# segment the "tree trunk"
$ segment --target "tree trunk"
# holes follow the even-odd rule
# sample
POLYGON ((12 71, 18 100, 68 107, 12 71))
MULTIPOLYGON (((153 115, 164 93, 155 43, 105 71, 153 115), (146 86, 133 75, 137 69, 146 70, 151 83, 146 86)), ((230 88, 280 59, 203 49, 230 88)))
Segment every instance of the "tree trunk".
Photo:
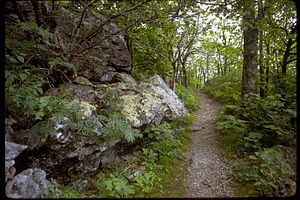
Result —
POLYGON ((172 63, 173 71, 172 81, 171 84, 173 92, 175 92, 175 91, 176 87, 175 89, 176 85, 176 78, 177 70, 176 63, 172 63))
POLYGON ((265 85, 265 91, 266 93, 268 89, 269 79, 269 70, 270 66, 269 61, 270 50, 270 46, 269 43, 266 42, 266 44, 267 50, 266 48, 267 54, 266 66, 266 70, 265 85))
MULTIPOLYGON (((227 45, 227 40, 225 35, 225 31, 222 31, 223 43, 225 50, 227 45)), ((227 68, 227 57, 225 53, 224 58, 224 76, 226 74, 227 68)))
POLYGON ((209 55, 207 52, 206 65, 206 82, 204 83, 207 83, 209 79, 209 55))
POLYGON ((187 78, 187 74, 185 64, 185 62, 180 63, 182 64, 182 70, 183 84, 185 87, 188 87, 187 78))
POLYGON ((243 23, 246 28, 243 33, 244 37, 243 69, 242 80, 242 90, 241 94, 243 98, 245 94, 253 93, 257 93, 257 50, 258 32, 257 28, 254 26, 256 25, 255 20, 256 22, 255 15, 255 5, 254 0, 250 0, 252 1, 250 3, 245 5, 244 10, 245 15, 243 19, 243 23))
POLYGON ((225 54, 224 59, 224 70, 223 74, 226 75, 227 69, 227 57, 225 54))
POLYGON ((292 45, 295 43, 295 40, 293 40, 290 38, 289 38, 287 43, 286 45, 286 49, 283 56, 282 67, 282 75, 286 75, 287 67, 288 63, 289 65, 288 58, 289 58, 291 54, 290 53, 292 45))
POLYGON ((259 46, 259 62, 260 70, 259 68, 260 78, 260 97, 262 97, 263 99, 265 92, 265 85, 264 87, 265 83, 265 76, 264 72, 263 55, 263 31, 260 31, 259 33, 260 37, 259 46))

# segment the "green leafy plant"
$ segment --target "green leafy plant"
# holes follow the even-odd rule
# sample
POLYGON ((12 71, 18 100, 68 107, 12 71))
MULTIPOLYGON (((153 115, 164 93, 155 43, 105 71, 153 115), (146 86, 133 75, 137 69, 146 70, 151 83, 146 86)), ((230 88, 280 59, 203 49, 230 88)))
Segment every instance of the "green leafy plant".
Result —
POLYGON ((279 148, 268 148, 262 151, 255 152, 242 161, 237 162, 234 169, 235 171, 234 175, 236 182, 243 185, 238 186, 238 187, 243 195, 264 196, 275 196, 290 195, 295 192, 292 187, 295 183, 293 178, 294 172, 282 153, 279 148))
POLYGON ((105 177, 105 174, 101 173, 99 173, 97 177, 98 177, 98 181, 95 184, 95 186, 99 191, 100 192, 99 197, 115 197, 117 198, 124 197, 122 198, 127 197, 132 194, 133 194, 134 191, 131 186, 129 186, 128 180, 123 176, 117 176, 114 174, 110 174, 110 176, 109 177, 105 177))
POLYGON ((39 120, 48 119, 56 110, 53 105, 58 102, 48 96, 44 96, 44 90, 51 84, 49 80, 53 80, 56 72, 61 73, 65 69, 71 71, 76 71, 76 68, 65 58, 57 56, 60 51, 56 36, 45 29, 38 27, 36 23, 32 22, 21 22, 19 23, 6 23, 5 30, 6 34, 5 43, 5 87, 6 111, 16 117, 22 116, 29 120, 39 120))
POLYGON ((161 180, 152 170, 141 175, 137 175, 137 176, 133 178, 135 189, 135 195, 136 193, 138 197, 139 196, 143 197, 144 194, 150 193, 154 190, 156 183, 156 182, 160 182, 161 180))
POLYGON ((51 186, 46 189, 46 194, 47 192, 46 198, 83 198, 83 194, 82 194, 78 192, 73 188, 60 188, 56 180, 52 178, 50 179, 51 185, 51 186))
POLYGON ((139 129, 135 129, 131 126, 130 122, 126 121, 121 113, 121 110, 117 103, 119 102, 119 99, 117 95, 116 91, 110 89, 105 96, 102 101, 100 105, 99 104, 100 110, 98 111, 102 114, 98 114, 96 117, 103 125, 103 126, 100 131, 101 131, 105 139, 109 141, 109 145, 111 146, 115 145, 118 140, 122 140, 126 141, 130 143, 135 142, 136 138, 140 138, 144 135, 141 134, 139 129))
POLYGON ((206 85, 201 89, 206 93, 207 93, 215 99, 224 103, 227 103, 234 104, 240 101, 241 87, 242 78, 241 75, 240 71, 231 71, 233 72, 228 72, 224 75, 220 76, 217 76, 210 80, 208 84, 204 84, 206 85))
POLYGON ((183 86, 179 85, 178 85, 176 89, 176 93, 178 96, 182 101, 187 109, 191 112, 197 110, 199 107, 199 98, 198 96, 192 88, 187 88, 183 86))
POLYGON ((268 96, 263 99, 256 95, 252 94, 252 98, 244 99, 244 101, 237 105, 227 106, 223 109, 223 114, 217 119, 217 127, 222 137, 221 141, 223 141, 223 146, 230 150, 234 149, 235 153, 250 152, 266 147, 271 147, 278 144, 287 143, 295 136, 295 124, 291 125, 291 121, 297 116, 293 109, 284 106, 284 100, 281 95, 276 95, 268 96))

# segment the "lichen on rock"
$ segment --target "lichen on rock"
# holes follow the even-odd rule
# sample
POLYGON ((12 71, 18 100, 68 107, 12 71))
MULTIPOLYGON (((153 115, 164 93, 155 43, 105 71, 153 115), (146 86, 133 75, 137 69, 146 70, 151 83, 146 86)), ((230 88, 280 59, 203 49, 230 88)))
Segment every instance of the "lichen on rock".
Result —
POLYGON ((183 103, 179 99, 175 93, 170 89, 158 75, 156 75, 147 81, 149 82, 144 82, 137 84, 131 82, 127 83, 115 83, 108 86, 118 91, 118 93, 120 100, 119 106, 121 107, 123 115, 127 120, 131 122, 134 127, 139 127, 146 124, 152 124, 159 125, 162 119, 165 117, 168 119, 172 119, 181 115, 189 114, 183 103))
POLYGON ((90 117, 88 116, 91 116, 92 112, 96 110, 96 106, 84 101, 80 101, 80 102, 76 99, 66 103, 65 106, 69 109, 71 109, 77 106, 78 106, 79 110, 78 108, 78 114, 79 112, 82 116, 80 117, 83 119, 90 117))
POLYGON ((134 127, 139 127, 143 125, 144 124, 149 124, 153 122, 156 125, 158 125, 165 114, 167 107, 163 105, 162 100, 157 97, 153 95, 148 92, 144 91, 139 94, 135 95, 125 95, 120 97, 121 103, 122 111, 127 120, 128 120, 132 123, 134 127))
POLYGON ((74 82, 78 83, 78 84, 91 86, 95 87, 88 79, 82 76, 79 76, 75 78, 74 82))

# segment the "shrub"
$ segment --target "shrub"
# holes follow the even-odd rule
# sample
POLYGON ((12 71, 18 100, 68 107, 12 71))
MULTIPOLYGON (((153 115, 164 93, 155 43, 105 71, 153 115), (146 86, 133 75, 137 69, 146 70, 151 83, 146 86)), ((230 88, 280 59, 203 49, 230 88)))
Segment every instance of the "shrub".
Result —
POLYGON ((240 100, 241 90, 242 81, 242 77, 240 72, 232 71, 233 72, 228 72, 224 75, 215 77, 212 79, 208 81, 210 82, 206 84, 202 87, 203 92, 207 93, 215 99, 224 103, 228 103, 232 104, 236 103, 240 100))
MULTIPOLYGON (((188 137, 185 120, 179 120, 180 122, 171 123, 163 122, 159 126, 150 125, 144 129, 143 134, 146 136, 141 139, 139 144, 140 148, 141 156, 138 161, 121 161, 117 163, 108 164, 108 166, 102 169, 100 173, 98 174, 97 179, 92 181, 93 182, 92 187, 96 189, 98 192, 99 197, 121 197, 125 198, 132 197, 159 197, 173 184, 176 174, 173 173, 176 167, 178 167, 178 160, 183 159, 183 155, 182 154, 184 147, 183 143, 186 143, 188 137), (133 173, 137 170, 143 173, 133 173)), ((188 117, 181 117, 189 121, 193 120, 188 117)))
POLYGON ((48 97, 42 97, 45 88, 49 87, 55 80, 54 75, 56 72, 60 73, 63 71, 76 71, 76 68, 65 58, 58 56, 60 49, 55 35, 42 28, 38 27, 36 23, 32 22, 22 22, 17 24, 6 23, 5 30, 6 34, 5 43, 5 96, 6 112, 11 114, 15 117, 23 116, 27 119, 41 119, 49 117, 44 115, 51 113, 54 109, 48 97), (32 39, 26 39, 27 37, 32 39))
POLYGON ((255 152, 242 161, 236 162, 234 169, 234 177, 236 181, 239 185, 238 187, 240 191, 241 195, 249 196, 289 196, 295 194, 295 181, 296 177, 294 172, 280 149, 282 149, 282 146, 277 146, 273 148, 268 148, 262 151, 255 152))
POLYGON ((217 127, 221 135, 225 137, 222 141, 226 143, 224 146, 228 144, 230 148, 234 147, 236 152, 252 152, 265 147, 271 147, 278 144, 288 144, 295 135, 295 124, 291 124, 291 121, 296 118, 296 111, 291 108, 284 106, 284 99, 279 95, 270 95, 263 99, 257 95, 251 94, 252 98, 245 98, 239 105, 231 106, 226 106, 221 117, 218 118, 217 123, 217 127), (229 137, 235 140, 231 142, 228 138, 229 137))
POLYGON ((176 93, 177 95, 182 101, 187 109, 191 112, 197 110, 199 107, 199 98, 198 96, 193 89, 184 87, 185 86, 178 85, 176 89, 176 93))

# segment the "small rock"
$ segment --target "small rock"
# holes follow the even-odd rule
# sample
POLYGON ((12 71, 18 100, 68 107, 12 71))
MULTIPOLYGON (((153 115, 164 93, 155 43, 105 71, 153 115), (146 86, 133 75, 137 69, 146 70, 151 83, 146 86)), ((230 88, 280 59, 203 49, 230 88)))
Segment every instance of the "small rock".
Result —
POLYGON ((11 179, 6 185, 5 191, 8 198, 43 198, 47 194, 46 190, 42 191, 43 190, 50 186, 50 182, 46 179, 46 172, 40 169, 36 168, 33 169, 31 168, 22 172, 11 179))
POLYGON ((5 142, 5 160, 11 160, 17 157, 23 150, 27 149, 27 146, 26 145, 22 145, 11 142, 5 142))

